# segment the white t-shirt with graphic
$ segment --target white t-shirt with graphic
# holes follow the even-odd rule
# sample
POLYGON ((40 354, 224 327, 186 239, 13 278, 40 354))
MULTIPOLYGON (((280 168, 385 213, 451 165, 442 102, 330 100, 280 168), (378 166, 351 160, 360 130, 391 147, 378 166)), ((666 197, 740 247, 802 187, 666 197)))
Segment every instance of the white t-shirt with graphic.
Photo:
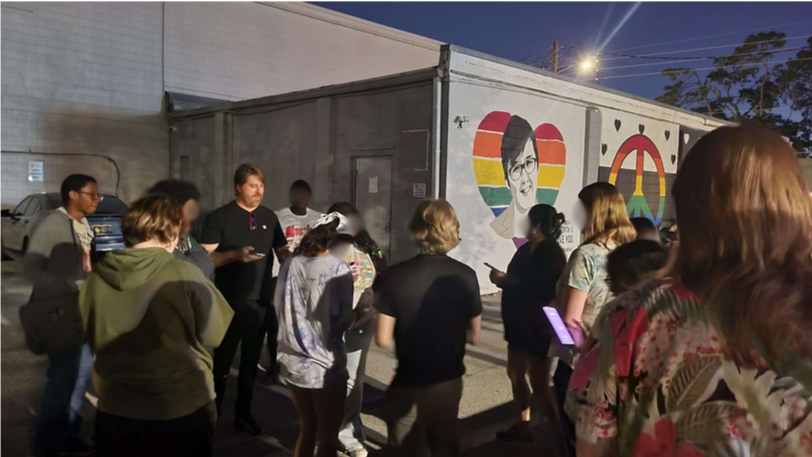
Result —
MULTIPOLYGON (((292 253, 298 246, 307 228, 312 226, 322 215, 320 212, 308 208, 305 215, 300 216, 293 213, 288 206, 275 212, 279 220, 280 226, 288 242, 288 250, 292 253)), ((279 266, 276 262, 273 269, 273 275, 278 277, 279 266)))

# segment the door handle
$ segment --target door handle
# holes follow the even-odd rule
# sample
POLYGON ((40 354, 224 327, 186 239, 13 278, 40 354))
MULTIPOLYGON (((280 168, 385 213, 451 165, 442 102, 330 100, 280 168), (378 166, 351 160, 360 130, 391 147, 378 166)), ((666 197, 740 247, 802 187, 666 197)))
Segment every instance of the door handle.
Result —
POLYGON ((384 225, 384 231, 387 233, 389 233, 391 228, 391 224, 390 222, 386 222, 384 225))

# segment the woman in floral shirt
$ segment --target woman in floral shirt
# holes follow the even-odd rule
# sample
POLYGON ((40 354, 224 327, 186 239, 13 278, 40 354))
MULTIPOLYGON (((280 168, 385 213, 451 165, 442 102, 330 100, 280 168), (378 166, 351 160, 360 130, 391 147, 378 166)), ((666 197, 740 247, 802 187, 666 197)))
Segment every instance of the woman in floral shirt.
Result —
POLYGON ((793 149, 776 133, 757 127, 725 127, 702 137, 684 162, 673 188, 680 230, 679 256, 674 277, 630 292, 608 304, 596 324, 572 375, 567 406, 578 430, 577 456, 812 456, 812 361, 812 203, 793 149))

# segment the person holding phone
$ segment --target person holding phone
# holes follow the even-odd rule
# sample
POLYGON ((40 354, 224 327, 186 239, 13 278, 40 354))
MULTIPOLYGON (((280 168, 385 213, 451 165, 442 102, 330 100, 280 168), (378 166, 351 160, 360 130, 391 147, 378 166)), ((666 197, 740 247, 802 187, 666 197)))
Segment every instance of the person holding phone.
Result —
POLYGON ((604 305, 612 296, 607 279, 607 257, 617 246, 633 241, 637 234, 627 214, 624 198, 614 185, 604 182, 597 182, 583 188, 578 195, 581 213, 585 220, 580 224, 585 241, 571 255, 557 286, 557 296, 565 325, 575 341, 575 345, 568 347, 555 343, 551 346, 551 355, 559 358, 554 377, 554 381, 560 421, 568 448, 567 452, 572 454, 575 437, 574 427, 563 410, 568 385, 579 349, 604 305))
POLYGON ((551 327, 542 310, 555 299, 555 286, 566 265, 566 256, 557 241, 561 234, 561 227, 566 218, 550 205, 540 204, 532 207, 528 213, 529 226, 525 235, 528 242, 519 248, 504 273, 491 266, 490 281, 502 289, 502 316, 508 348, 507 371, 512 386, 514 401, 519 408, 519 421, 508 430, 497 433, 496 438, 504 444, 519 446, 531 446, 534 440, 530 429, 531 409, 531 394, 543 408, 551 404, 548 394, 549 376, 549 360, 547 356, 552 335, 551 327))
POLYGON ((264 313, 275 311, 267 308, 272 299, 271 270, 275 254, 282 261, 287 255, 287 241, 280 227, 279 220, 273 211, 261 205, 264 194, 265 178, 261 169, 255 165, 243 164, 236 171, 234 178, 235 200, 209 214, 201 238, 201 244, 210 254, 215 266, 215 284, 234 310, 235 315, 221 345, 214 351, 214 371, 217 408, 220 413, 226 389, 226 383, 237 348, 241 347, 240 364, 235 412, 235 427, 252 435, 259 435, 263 430, 251 414, 251 404, 254 384, 266 329, 264 313))

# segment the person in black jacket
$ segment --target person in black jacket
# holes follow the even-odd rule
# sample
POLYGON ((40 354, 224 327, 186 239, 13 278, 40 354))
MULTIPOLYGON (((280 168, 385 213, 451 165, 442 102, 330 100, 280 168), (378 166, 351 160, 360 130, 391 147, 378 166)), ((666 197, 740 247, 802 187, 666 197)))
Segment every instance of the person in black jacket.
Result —
POLYGON ((502 315, 505 332, 505 339, 508 343, 508 372, 513 390, 514 400, 520 410, 520 420, 509 430, 497 433, 497 439, 502 443, 518 446, 532 446, 533 436, 530 430, 531 404, 531 395, 535 395, 544 408, 549 404, 548 393, 550 364, 547 355, 552 335, 552 331, 542 308, 551 304, 556 297, 555 286, 566 265, 566 257, 557 240, 561 234, 561 227, 565 220, 563 214, 558 213, 555 208, 549 205, 540 204, 532 207, 528 213, 529 227, 526 235, 528 242, 519 248, 510 263, 506 273, 492 268, 490 280, 503 290, 502 301, 502 315))
POLYGON ((184 231, 174 252, 175 257, 181 260, 185 260, 199 267, 207 278, 212 279, 215 267, 209 254, 190 233, 193 222, 197 219, 200 213, 198 202, 202 194, 193 183, 182 180, 171 179, 158 182, 147 192, 151 194, 162 194, 168 196, 182 206, 185 222, 184 231))

